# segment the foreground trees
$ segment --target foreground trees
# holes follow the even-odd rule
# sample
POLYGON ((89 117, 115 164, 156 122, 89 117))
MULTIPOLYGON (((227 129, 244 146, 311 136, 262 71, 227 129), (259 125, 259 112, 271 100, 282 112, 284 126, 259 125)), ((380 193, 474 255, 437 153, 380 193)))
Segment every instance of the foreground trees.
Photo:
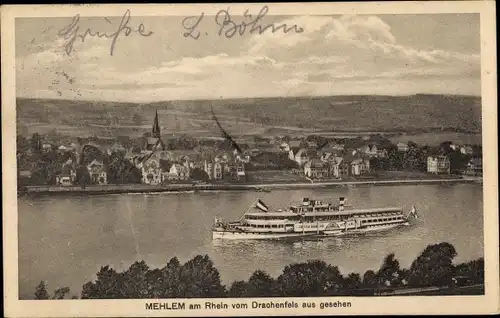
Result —
POLYGON ((337 266, 328 265, 322 261, 316 260, 303 263, 289 265, 284 268, 283 272, 277 279, 279 294, 281 296, 294 296, 298 297, 303 296, 317 296, 336 295, 343 284, 343 278, 337 266))
MULTIPOLYGON (((52 296, 50 296, 46 289, 45 281, 41 281, 37 287, 34 296, 35 294, 35 299, 39 300, 58 299, 63 299, 69 294, 70 290, 68 287, 58 288, 60 289, 55 290, 52 296)), ((74 299, 77 298, 75 295, 71 297, 74 299)))
MULTIPOLYGON (((451 286, 453 277, 459 276, 467 278, 467 284, 484 284, 484 258, 456 265, 451 262, 457 254, 453 245, 446 242, 427 246, 424 250, 412 263, 409 269, 401 269, 400 264, 393 253, 386 256, 377 271, 367 270, 362 277, 357 273, 350 273, 343 277, 338 267, 317 260, 287 265, 276 279, 264 271, 258 269, 245 281, 241 280, 233 282, 228 288, 222 284, 219 272, 207 255, 199 255, 183 264, 175 257, 168 262, 165 267, 152 269, 143 261, 133 263, 130 268, 122 272, 117 272, 108 266, 102 267, 95 281, 86 283, 82 288, 81 299, 126 299, 159 298, 265 297, 286 297, 360 295, 373 295, 376 290, 388 288, 415 288, 429 286, 451 286)), ((55 291, 53 296, 49 296, 45 284, 41 281, 35 292, 35 299, 62 299, 69 294, 69 288, 62 288, 55 291)))
POLYGON ((212 261, 206 256, 198 255, 181 266, 177 258, 171 259, 167 265, 161 269, 150 269, 144 261, 136 262, 127 270, 119 274, 108 266, 102 267, 95 282, 88 282, 83 286, 82 299, 129 299, 152 298, 190 298, 199 297, 203 298, 218 297, 224 297, 226 293, 225 287, 221 283, 219 272, 214 266, 212 261))
POLYGON ((415 286, 444 286, 450 284, 452 278, 455 273, 455 268, 452 263, 453 259, 457 254, 455 248, 450 243, 441 243, 427 246, 420 256, 412 263, 410 270, 410 285, 415 286))

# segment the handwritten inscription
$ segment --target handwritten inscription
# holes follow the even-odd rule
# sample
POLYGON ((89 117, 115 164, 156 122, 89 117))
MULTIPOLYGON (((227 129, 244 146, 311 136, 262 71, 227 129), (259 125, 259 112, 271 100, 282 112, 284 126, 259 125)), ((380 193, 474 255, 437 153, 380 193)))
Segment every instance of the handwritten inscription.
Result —
MULTIPOLYGON (((215 27, 215 34, 221 37, 231 38, 237 35, 242 36, 246 34, 263 34, 266 32, 274 33, 281 32, 284 34, 291 33, 301 33, 305 30, 296 24, 290 25, 285 24, 265 23, 263 20, 269 11, 268 6, 263 6, 260 10, 257 15, 252 15, 247 8, 242 17, 242 20, 238 22, 233 19, 228 9, 219 10, 214 17, 215 27)), ((87 38, 91 37, 109 39, 110 43, 109 54, 113 56, 115 49, 116 42, 120 36, 128 37, 134 33, 144 37, 148 37, 152 35, 153 31, 148 31, 143 23, 140 24, 136 27, 132 27, 130 21, 130 10, 127 9, 113 33, 109 33, 89 28, 82 30, 80 23, 80 14, 75 15, 70 23, 58 32, 58 35, 65 40, 65 52, 69 55, 73 52, 73 48, 76 41, 80 40, 83 44, 87 38)), ((197 16, 188 16, 182 20, 183 36, 187 38, 199 39, 201 35, 208 35, 208 30, 202 31, 201 24, 205 17, 205 13, 203 12, 197 16)), ((105 18, 103 19, 111 24, 112 22, 105 18)))
MULTIPOLYGON (((113 33, 107 33, 99 31, 95 31, 88 27, 84 32, 80 32, 80 15, 78 14, 74 16, 70 24, 61 29, 58 34, 66 40, 65 49, 66 52, 69 56, 73 50, 73 47, 76 40, 80 39, 83 44, 88 37, 93 37, 111 39, 109 54, 112 56, 114 52, 116 42, 120 35, 129 36, 133 33, 137 33, 141 36, 148 37, 152 35, 153 31, 146 31, 146 27, 141 22, 136 29, 129 26, 130 18, 130 10, 127 9, 116 29, 113 33)), ((104 19, 109 23, 111 23, 108 19, 104 19)))
POLYGON ((198 39, 200 36, 200 32, 196 30, 197 28, 204 16, 204 13, 201 13, 201 15, 197 17, 195 16, 186 17, 182 22, 182 26, 184 27, 187 32, 183 33, 184 37, 190 37, 194 39, 198 39))
MULTIPOLYGON (((266 32, 276 33, 277 32, 282 32, 286 34, 291 32, 296 33, 301 33, 305 30, 295 24, 289 26, 286 24, 273 24, 275 23, 266 24, 262 21, 270 9, 264 5, 256 16, 249 13, 248 8, 243 15, 243 21, 239 22, 234 21, 230 14, 229 9, 218 11, 214 18, 217 29, 216 35, 231 38, 237 35, 243 36, 245 34, 262 34, 266 32)), ((187 17, 182 21, 182 25, 185 29, 184 36, 189 38, 198 39, 202 33, 200 33, 200 24, 205 15, 203 11, 199 16, 191 16, 187 17)))

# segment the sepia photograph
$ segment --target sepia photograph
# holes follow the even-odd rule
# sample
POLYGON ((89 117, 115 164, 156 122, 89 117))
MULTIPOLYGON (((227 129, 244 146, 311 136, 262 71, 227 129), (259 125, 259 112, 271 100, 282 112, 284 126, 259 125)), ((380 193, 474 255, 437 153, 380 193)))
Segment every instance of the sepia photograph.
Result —
POLYGON ((406 299, 439 305, 441 299, 459 304, 468 295, 470 301, 498 297, 498 232, 496 101, 496 55, 485 61, 485 50, 495 55, 494 15, 484 16, 495 8, 487 1, 455 10, 451 4, 438 12, 374 10, 356 10, 325 3, 314 12, 314 4, 293 4, 295 11, 276 4, 237 4, 166 6, 79 6, 14 7, 2 12, 2 37, 13 49, 2 47, 2 62, 11 69, 1 79, 9 96, 2 101, 4 154, 3 169, 12 171, 3 178, 3 188, 9 187, 9 212, 4 211, 4 247, 9 244, 11 253, 10 300, 20 307, 27 300, 31 306, 91 306, 91 300, 122 300, 142 315, 230 315, 281 313, 324 314, 359 311, 365 299, 387 304, 406 299))

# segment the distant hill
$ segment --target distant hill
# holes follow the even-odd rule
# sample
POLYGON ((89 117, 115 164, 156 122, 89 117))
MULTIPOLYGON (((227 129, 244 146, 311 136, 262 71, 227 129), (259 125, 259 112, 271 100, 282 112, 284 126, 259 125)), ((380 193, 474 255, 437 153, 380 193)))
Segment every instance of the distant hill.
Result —
POLYGON ((171 101, 148 103, 125 103, 101 101, 82 101, 17 98, 17 121, 31 131, 35 126, 39 130, 55 130, 72 135, 138 135, 149 130, 155 111, 159 111, 160 123, 164 132, 184 132, 202 136, 209 136, 219 133, 211 118, 211 107, 230 132, 237 134, 272 134, 308 131, 428 131, 444 129, 465 132, 481 132, 481 98, 472 96, 428 95, 420 94, 409 96, 343 96, 288 98, 260 98, 215 100, 171 101))

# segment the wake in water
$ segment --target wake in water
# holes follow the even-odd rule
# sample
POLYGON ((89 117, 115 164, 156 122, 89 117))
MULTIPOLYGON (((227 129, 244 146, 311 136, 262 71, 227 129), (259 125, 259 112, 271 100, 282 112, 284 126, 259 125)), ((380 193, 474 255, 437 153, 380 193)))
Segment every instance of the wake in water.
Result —
POLYGON ((127 213, 128 218, 128 222, 130 227, 132 236, 134 241, 135 249, 136 254, 138 258, 140 258, 140 254, 139 245, 137 237, 135 228, 133 222, 133 214, 134 212, 130 205, 131 204, 127 201, 126 203, 127 207, 128 215, 127 213))

